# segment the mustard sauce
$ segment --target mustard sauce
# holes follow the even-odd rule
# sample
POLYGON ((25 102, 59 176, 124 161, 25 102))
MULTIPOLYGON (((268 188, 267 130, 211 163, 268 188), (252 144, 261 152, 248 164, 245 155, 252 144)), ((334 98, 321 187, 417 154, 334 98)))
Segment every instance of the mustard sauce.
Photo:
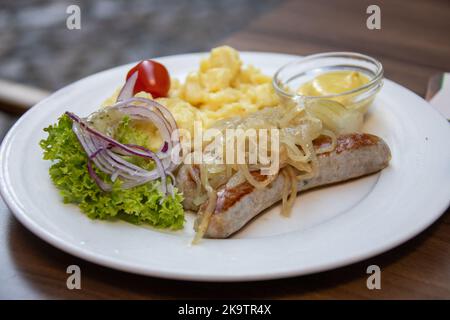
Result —
MULTIPOLYGON (((302 95, 309 96, 317 96, 317 97, 344 93, 347 91, 356 89, 366 84, 371 80, 365 75, 356 71, 334 71, 321 74, 317 76, 313 79, 301 85, 297 92, 302 95)), ((349 97, 342 96, 330 99, 346 104, 349 97)))

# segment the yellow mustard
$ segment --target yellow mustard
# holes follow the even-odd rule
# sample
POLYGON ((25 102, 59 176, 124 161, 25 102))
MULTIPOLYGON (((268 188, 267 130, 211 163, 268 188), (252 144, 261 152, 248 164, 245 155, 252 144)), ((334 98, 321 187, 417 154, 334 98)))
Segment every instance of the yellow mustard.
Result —
MULTIPOLYGON (((371 80, 365 75, 356 71, 334 71, 321 74, 317 76, 313 79, 301 85, 297 92, 302 95, 309 96, 322 96, 340 94, 350 90, 356 89, 366 84, 371 80)), ((331 99, 347 105, 349 104, 352 97, 351 95, 336 97, 331 99)))

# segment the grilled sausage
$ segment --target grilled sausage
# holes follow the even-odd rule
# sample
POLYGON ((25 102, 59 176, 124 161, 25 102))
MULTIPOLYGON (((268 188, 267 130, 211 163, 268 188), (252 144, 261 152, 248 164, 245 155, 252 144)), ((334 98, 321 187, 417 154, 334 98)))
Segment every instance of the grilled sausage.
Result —
MULTIPOLYGON (((337 145, 334 151, 317 155, 319 168, 317 176, 308 180, 298 182, 298 190, 301 191, 324 185, 340 182, 370 174, 379 171, 387 166, 391 157, 389 147, 381 138, 368 134, 348 134, 337 137, 337 145)), ((217 190, 217 202, 208 227, 205 236, 211 238, 226 238, 240 229, 257 215, 275 203, 281 200, 281 196, 286 179, 283 175, 279 175, 268 187, 260 190, 254 188, 249 182, 244 182, 231 188, 224 185, 217 190)), ((197 209, 189 197, 194 191, 194 182, 189 178, 189 174, 185 168, 180 168, 178 179, 186 200, 185 205, 190 209, 197 209)), ((325 139, 318 139, 314 141, 314 147, 319 148, 322 144, 330 143, 325 139)), ((256 173, 252 173, 256 179, 264 180, 266 178, 256 173)), ((203 206, 207 205, 206 201, 203 206)))

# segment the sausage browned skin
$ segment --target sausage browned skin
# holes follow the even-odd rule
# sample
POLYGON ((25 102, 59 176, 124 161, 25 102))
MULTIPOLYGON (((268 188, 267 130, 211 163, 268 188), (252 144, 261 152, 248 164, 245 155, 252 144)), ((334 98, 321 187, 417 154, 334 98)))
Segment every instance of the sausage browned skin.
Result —
MULTIPOLYGON (((319 172, 317 176, 308 180, 300 181, 298 185, 298 191, 310 189, 316 187, 339 182, 366 175, 379 171, 387 166, 391 156, 389 147, 381 138, 368 134, 350 134, 338 136, 336 149, 331 152, 318 155, 319 172)), ((267 187, 260 190, 255 189, 250 183, 245 182, 231 188, 224 186, 218 189, 216 207, 204 236, 211 238, 226 238, 239 230, 253 218, 264 210, 280 200, 285 180, 284 175, 280 175, 267 187)), ((321 143, 329 143, 325 140, 317 139, 314 146, 319 148, 321 143)))

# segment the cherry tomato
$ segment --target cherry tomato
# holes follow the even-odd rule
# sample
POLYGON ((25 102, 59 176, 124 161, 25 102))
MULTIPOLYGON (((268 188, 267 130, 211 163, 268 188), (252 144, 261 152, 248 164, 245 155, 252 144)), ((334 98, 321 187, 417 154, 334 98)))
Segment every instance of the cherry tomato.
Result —
POLYGON ((170 77, 168 72, 166 68, 161 64, 157 62, 150 60, 143 60, 134 67, 129 71, 126 78, 130 78, 137 70, 138 74, 136 83, 134 87, 133 93, 136 94, 139 92, 144 91, 150 93, 155 98, 166 97, 170 88, 170 77))

